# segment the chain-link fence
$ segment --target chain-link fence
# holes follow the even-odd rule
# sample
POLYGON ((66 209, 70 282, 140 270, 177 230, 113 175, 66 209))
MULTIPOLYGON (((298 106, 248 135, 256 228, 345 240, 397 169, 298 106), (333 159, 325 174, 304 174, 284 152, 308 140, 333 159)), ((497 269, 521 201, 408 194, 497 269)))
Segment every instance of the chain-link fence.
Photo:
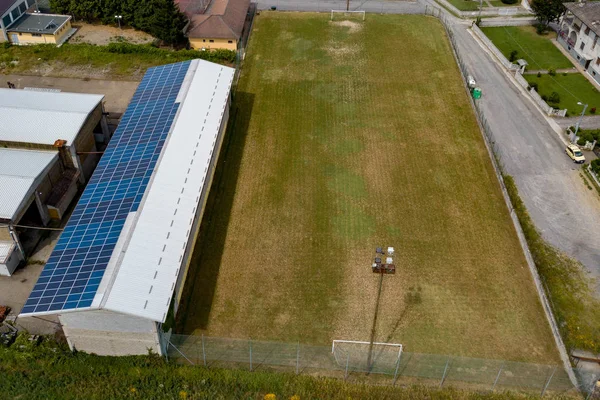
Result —
POLYGON ((416 383, 469 388, 480 390, 513 390, 543 395, 581 391, 587 393, 599 377, 574 369, 581 383, 579 389, 573 386, 567 373, 561 365, 548 365, 419 353, 402 352, 398 346, 337 343, 334 347, 274 342, 200 336, 171 335, 168 346, 168 358, 179 362, 208 367, 237 367, 252 370, 274 370, 291 372, 297 374, 316 374, 354 380, 364 380, 367 376, 375 382, 391 384, 407 384, 416 383))

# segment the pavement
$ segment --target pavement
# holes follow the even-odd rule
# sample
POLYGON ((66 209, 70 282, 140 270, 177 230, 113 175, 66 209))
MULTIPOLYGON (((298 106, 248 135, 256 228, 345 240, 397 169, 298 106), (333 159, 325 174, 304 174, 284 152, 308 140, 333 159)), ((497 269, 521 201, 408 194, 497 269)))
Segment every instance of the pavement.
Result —
MULTIPOLYGON (((583 129, 600 129, 600 115, 595 115, 593 116, 585 116, 581 119, 580 128, 583 129)), ((560 127, 565 129, 571 126, 575 127, 580 118, 581 117, 569 117, 567 118, 557 118, 556 121, 560 127)))

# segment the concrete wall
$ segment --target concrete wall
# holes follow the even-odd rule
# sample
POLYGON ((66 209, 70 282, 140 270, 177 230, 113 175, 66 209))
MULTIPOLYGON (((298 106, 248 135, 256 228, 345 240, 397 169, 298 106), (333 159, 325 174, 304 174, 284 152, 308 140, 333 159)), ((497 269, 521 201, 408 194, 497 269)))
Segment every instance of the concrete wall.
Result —
POLYGON ((141 355, 148 354, 149 349, 156 353, 161 354, 161 349, 157 324, 150 320, 104 310, 96 310, 92 311, 84 311, 60 314, 59 318, 65 335, 71 349, 102 355, 122 356, 127 355, 141 355))
POLYGON ((237 50, 237 40, 227 39, 205 38, 189 38, 190 46, 193 49, 199 50, 203 48, 208 49, 222 49, 237 50))
POLYGON ((4 260, 0 260, 0 276, 11 276, 18 266, 22 260, 21 254, 20 252, 15 244, 9 254, 4 260))
MULTIPOLYGON (((80 131, 75 139, 74 143, 66 143, 70 146, 74 146, 75 152, 93 152, 97 151, 94 132, 95 128, 100 123, 102 116, 102 104, 100 103, 90 114, 86 120, 80 131)), ((82 174, 86 182, 92 174, 101 156, 97 154, 81 154, 77 156, 82 167, 82 174)))

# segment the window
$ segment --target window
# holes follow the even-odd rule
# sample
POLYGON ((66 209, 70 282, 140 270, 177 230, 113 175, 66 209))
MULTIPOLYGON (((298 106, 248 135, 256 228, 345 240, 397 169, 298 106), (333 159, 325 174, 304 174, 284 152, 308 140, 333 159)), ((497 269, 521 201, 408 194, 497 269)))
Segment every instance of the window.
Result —
POLYGON ((11 15, 13 19, 13 21, 17 19, 21 14, 18 8, 16 8, 11 11, 11 15))
POLYGON ((11 20, 10 15, 6 15, 2 20, 3 23, 5 27, 9 27, 7 26, 10 25, 12 21, 11 20))
POLYGON ((214 40, 210 39, 209 41, 210 43, 214 43, 214 40))
POLYGON ((42 37, 42 34, 38 33, 32 33, 31 35, 34 37, 42 37))
POLYGON ((228 43, 233 43, 233 41, 232 40, 228 40, 228 43))
POLYGON ((580 46, 580 50, 584 50, 585 44, 583 41, 580 46))
POLYGON ((203 42, 206 42, 206 39, 203 39, 203 42))
POLYGON ((596 65, 600 65, 600 57, 598 57, 596 61, 596 65))
POLYGON ((590 28, 588 27, 587 26, 584 32, 586 35, 589 35, 590 31, 590 28))

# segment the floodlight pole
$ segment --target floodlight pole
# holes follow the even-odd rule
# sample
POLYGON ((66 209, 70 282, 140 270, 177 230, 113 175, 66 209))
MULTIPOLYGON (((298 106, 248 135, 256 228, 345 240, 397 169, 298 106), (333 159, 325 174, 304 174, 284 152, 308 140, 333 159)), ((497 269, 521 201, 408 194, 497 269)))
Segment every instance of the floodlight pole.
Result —
POLYGON ((368 373, 369 373, 372 367, 372 354, 375 337, 376 326, 379 306, 383 280, 384 273, 384 269, 381 269, 376 302, 376 306, 373 321, 371 332, 369 348, 368 355, 367 363, 368 373))
POLYGON ((119 29, 122 29, 121 24, 122 15, 115 15, 115 19, 117 19, 118 23, 119 29))

